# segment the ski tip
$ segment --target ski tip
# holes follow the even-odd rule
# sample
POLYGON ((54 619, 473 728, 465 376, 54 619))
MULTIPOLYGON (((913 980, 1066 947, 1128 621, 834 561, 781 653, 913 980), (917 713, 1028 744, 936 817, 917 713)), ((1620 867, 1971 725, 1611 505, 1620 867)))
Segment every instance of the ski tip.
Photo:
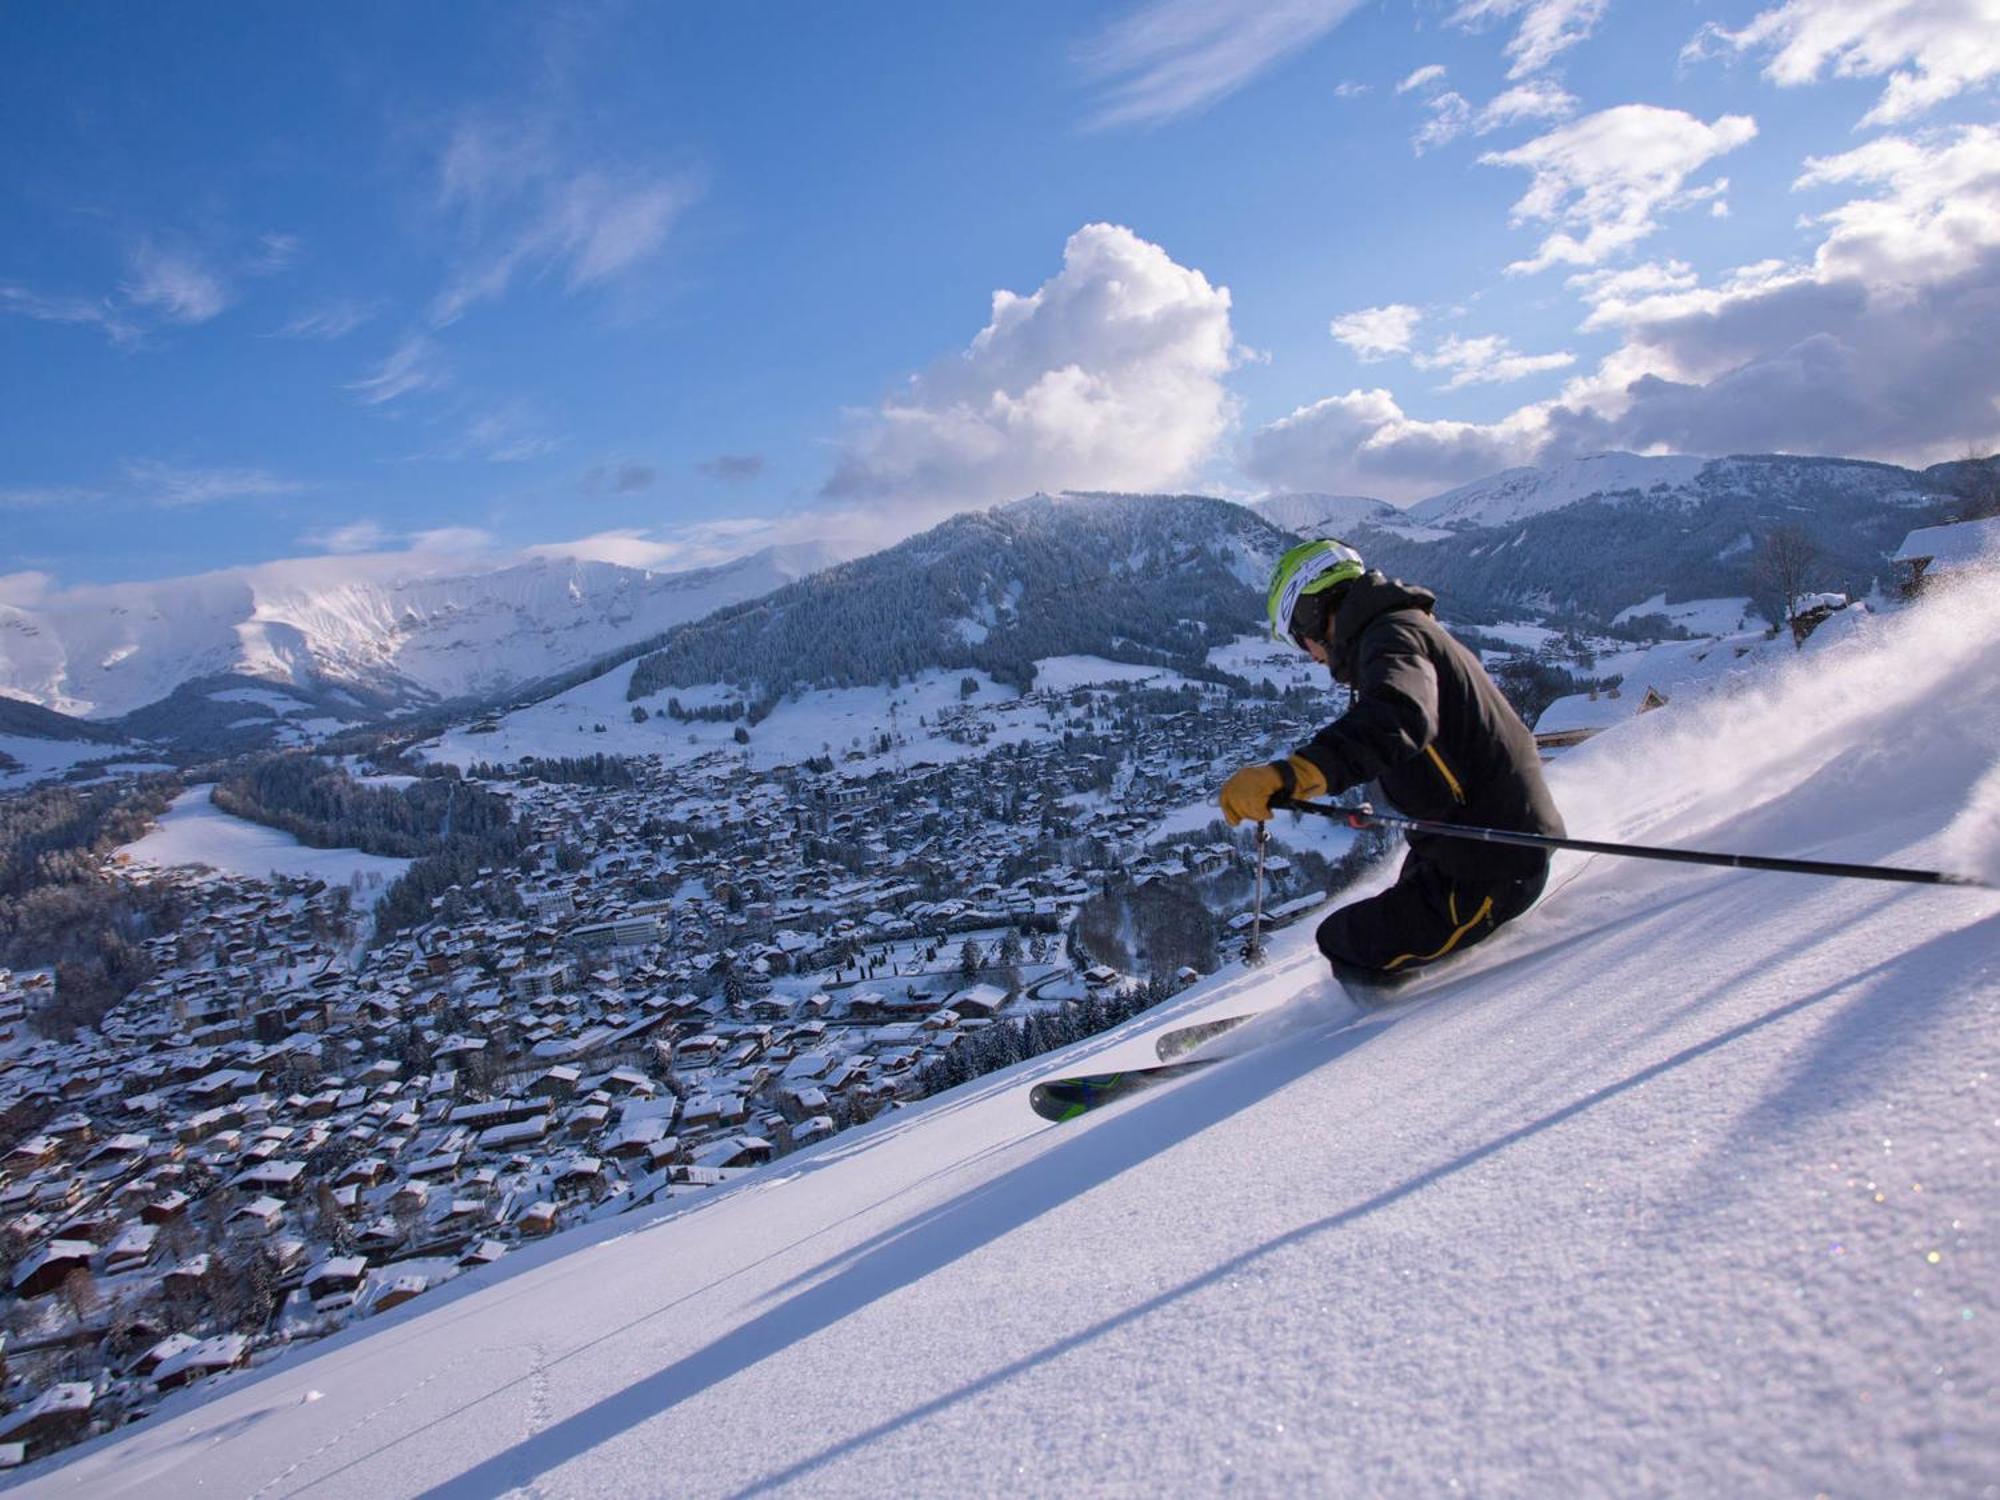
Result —
POLYGON ((1029 1099, 1031 1109, 1041 1117, 1055 1123, 1061 1123, 1074 1118, 1086 1112, 1086 1106, 1076 1100, 1066 1097, 1044 1084, 1037 1084, 1031 1088, 1029 1099))

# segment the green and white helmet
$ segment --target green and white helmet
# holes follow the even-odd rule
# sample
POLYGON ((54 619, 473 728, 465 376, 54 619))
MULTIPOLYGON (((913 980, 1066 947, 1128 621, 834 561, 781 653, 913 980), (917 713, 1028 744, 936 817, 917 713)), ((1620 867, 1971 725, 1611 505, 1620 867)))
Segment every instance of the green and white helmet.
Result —
POLYGON ((1301 599, 1333 588, 1361 576, 1365 569, 1359 553, 1339 539, 1321 539, 1305 542, 1286 550, 1276 566, 1269 591, 1267 607, 1273 638, 1283 640, 1289 635, 1292 618, 1301 599))

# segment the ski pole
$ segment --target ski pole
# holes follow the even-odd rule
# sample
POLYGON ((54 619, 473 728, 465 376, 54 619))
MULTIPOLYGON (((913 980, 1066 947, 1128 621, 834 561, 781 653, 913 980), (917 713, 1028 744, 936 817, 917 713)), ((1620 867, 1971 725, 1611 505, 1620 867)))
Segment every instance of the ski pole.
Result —
POLYGON ((1550 850, 1568 850, 1663 861, 1832 877, 1982 888, 1992 888, 1988 882, 1969 876, 1937 871, 1690 850, 1569 838, 1440 822, 1378 812, 1368 803, 1347 807, 1277 797, 1271 806, 1329 818, 1358 829, 1373 824, 1426 834, 1550 850))
POLYGON ((1257 826, 1256 837, 1257 864, 1255 893, 1251 934, 1245 957, 1246 964, 1255 965, 1262 962, 1261 933, 1261 911, 1264 893, 1265 865, 1268 838, 1267 823, 1260 821, 1257 826))

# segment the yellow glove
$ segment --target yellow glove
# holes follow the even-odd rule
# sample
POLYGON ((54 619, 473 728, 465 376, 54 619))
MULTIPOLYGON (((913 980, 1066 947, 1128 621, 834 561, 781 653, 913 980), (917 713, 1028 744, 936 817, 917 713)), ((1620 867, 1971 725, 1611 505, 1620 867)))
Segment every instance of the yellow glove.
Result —
POLYGON ((1283 762, 1245 767, 1232 774, 1225 783, 1219 797, 1220 806, 1229 825, 1233 828, 1245 820, 1262 821, 1270 817, 1272 799, 1277 796, 1306 799, 1315 798, 1325 792, 1328 784, 1319 769, 1301 756, 1291 755, 1283 762))

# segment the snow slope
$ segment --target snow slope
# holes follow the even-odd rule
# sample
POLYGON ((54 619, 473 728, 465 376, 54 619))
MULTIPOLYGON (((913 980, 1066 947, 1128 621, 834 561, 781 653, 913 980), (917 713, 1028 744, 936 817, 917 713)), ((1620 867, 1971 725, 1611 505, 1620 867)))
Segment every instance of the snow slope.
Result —
POLYGON ((163 867, 206 866, 224 873, 262 879, 277 875, 320 879, 341 885, 359 878, 373 886, 391 885, 406 872, 412 860, 368 854, 353 848, 316 848, 304 845, 294 835, 222 812, 212 804, 213 783, 188 788, 177 796, 163 817, 145 835, 113 852, 121 863, 163 867))
MULTIPOLYGON (((2000 1477, 1997 1108, 1991 1037, 2000 1003, 2000 895, 1600 859, 1564 859, 1543 907, 1394 1010, 1359 1019, 1321 977, 1307 925, 1280 933, 1267 968, 1223 973, 1123 1030, 953 1091, 760 1170, 702 1202, 576 1231, 261 1372, 176 1399, 148 1422, 32 1473, 39 1493, 375 1496, 1078 1493, 1892 1495, 1977 1493, 2000 1477), (1144 1060, 1164 1024, 1289 1001, 1258 1050, 1080 1122, 1046 1126, 1024 1106, 1033 1078, 1144 1060)), ((1646 715, 1582 747, 1554 768, 1559 799, 1578 834, 2000 871, 2000 628, 1992 612, 1941 604, 1883 620, 1737 694, 1646 715)))
POLYGON ((1544 467, 1511 468, 1419 502, 1408 509, 1411 519, 1440 526, 1503 525, 1599 495, 1652 490, 1656 485, 1678 490, 1691 484, 1710 461, 1700 457, 1680 456, 1652 457, 1617 452, 1592 455, 1544 467))

